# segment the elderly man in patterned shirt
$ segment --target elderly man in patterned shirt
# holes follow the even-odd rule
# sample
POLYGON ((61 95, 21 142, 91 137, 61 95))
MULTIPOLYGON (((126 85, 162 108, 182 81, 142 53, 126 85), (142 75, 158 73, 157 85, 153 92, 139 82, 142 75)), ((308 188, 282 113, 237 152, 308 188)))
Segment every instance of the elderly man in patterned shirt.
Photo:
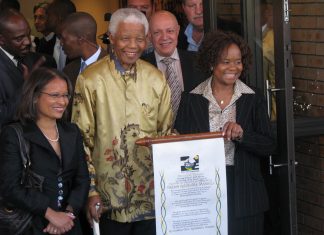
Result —
POLYGON ((72 120, 77 123, 83 133, 91 176, 91 186, 89 194, 88 207, 90 218, 98 220, 101 213, 100 228, 102 234, 137 235, 155 235, 154 204, 154 188, 152 162, 152 156, 149 148, 135 145, 137 139, 147 136, 160 136, 169 134, 171 130, 172 114, 170 103, 170 90, 162 73, 153 66, 139 58, 144 50, 147 42, 148 23, 144 14, 135 9, 125 8, 116 11, 111 18, 109 30, 112 49, 106 57, 87 68, 79 76, 76 83, 72 120), (101 204, 98 215, 95 209, 97 202, 101 204))

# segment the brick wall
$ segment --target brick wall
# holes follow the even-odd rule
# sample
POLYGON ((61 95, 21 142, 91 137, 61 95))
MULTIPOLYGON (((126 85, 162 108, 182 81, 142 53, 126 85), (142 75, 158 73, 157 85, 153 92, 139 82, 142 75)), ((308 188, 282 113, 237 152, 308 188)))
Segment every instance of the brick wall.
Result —
POLYGON ((296 88, 295 93, 295 100, 299 103, 311 104, 311 108, 307 111, 297 109, 295 113, 306 116, 324 116, 324 58, 324 5, 323 1, 315 0, 313 1, 297 0, 290 1, 291 13, 291 34, 292 42, 293 62, 295 67, 293 71, 293 83, 296 88))
MULTIPOLYGON (((324 2, 319 0, 290 0, 291 16, 291 32, 293 59, 294 66, 293 73, 293 83, 296 88, 294 95, 294 106, 296 115, 316 117, 324 116, 324 16, 324 2)), ((298 226, 299 234, 304 235, 315 235, 324 234, 324 137, 300 138, 296 140, 296 159, 299 163, 296 169, 297 181, 297 194, 298 226)))

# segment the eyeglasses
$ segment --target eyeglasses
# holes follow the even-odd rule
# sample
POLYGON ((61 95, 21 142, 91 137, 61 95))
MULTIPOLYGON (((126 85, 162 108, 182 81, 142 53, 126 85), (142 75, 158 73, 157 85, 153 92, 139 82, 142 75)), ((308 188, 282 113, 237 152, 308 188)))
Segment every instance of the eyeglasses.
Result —
POLYGON ((69 99, 68 100, 72 97, 71 96, 70 94, 65 94, 53 93, 41 92, 39 93, 45 94, 51 97, 51 98, 56 100, 61 98, 61 97, 65 99, 69 99))

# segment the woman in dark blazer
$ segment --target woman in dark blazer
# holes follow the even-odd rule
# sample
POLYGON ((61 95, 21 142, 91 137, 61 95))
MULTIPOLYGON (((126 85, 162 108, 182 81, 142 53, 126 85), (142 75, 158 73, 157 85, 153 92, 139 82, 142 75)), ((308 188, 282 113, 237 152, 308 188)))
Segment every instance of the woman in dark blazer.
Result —
POLYGON ((203 82, 188 94, 183 94, 175 125, 176 129, 182 134, 215 131, 222 131, 225 141, 225 151, 227 182, 228 212, 228 235, 239 234, 259 235, 263 234, 263 213, 268 209, 268 198, 260 167, 260 160, 275 152, 275 143, 271 135, 270 124, 263 96, 243 83, 240 79, 244 79, 249 68, 251 54, 247 44, 237 34, 215 31, 205 37, 199 50, 199 63, 203 69, 211 74, 210 78, 203 82))
POLYGON ((0 138, 0 189, 1 195, 7 202, 12 204, 16 207, 31 212, 34 216, 30 228, 23 234, 82 234, 77 216, 86 201, 89 187, 89 177, 81 135, 78 127, 74 124, 68 123, 61 120, 71 96, 71 86, 69 80, 65 75, 54 69, 40 68, 32 73, 24 85, 22 99, 18 112, 18 117, 22 126, 24 138, 30 143, 30 154, 32 171, 45 178, 42 187, 42 192, 32 189, 26 189, 20 184, 22 169, 18 138, 13 128, 9 125, 2 130, 0 138))

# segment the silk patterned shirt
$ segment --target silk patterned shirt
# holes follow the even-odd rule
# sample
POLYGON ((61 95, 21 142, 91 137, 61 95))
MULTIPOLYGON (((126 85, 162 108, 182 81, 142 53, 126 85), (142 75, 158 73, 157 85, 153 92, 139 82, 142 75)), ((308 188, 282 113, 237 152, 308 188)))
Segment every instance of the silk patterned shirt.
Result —
POLYGON ((112 57, 107 56, 92 65, 79 75, 76 83, 72 116, 72 121, 78 125, 83 135, 85 144, 85 150, 87 154, 91 181, 89 196, 100 195, 103 203, 104 209, 108 210, 108 218, 120 222, 131 222, 154 218, 154 189, 152 156, 149 148, 135 145, 135 141, 140 138, 166 135, 171 133, 172 115, 170 103, 170 90, 162 73, 153 66, 142 60, 137 61, 132 71, 121 72, 112 57))

